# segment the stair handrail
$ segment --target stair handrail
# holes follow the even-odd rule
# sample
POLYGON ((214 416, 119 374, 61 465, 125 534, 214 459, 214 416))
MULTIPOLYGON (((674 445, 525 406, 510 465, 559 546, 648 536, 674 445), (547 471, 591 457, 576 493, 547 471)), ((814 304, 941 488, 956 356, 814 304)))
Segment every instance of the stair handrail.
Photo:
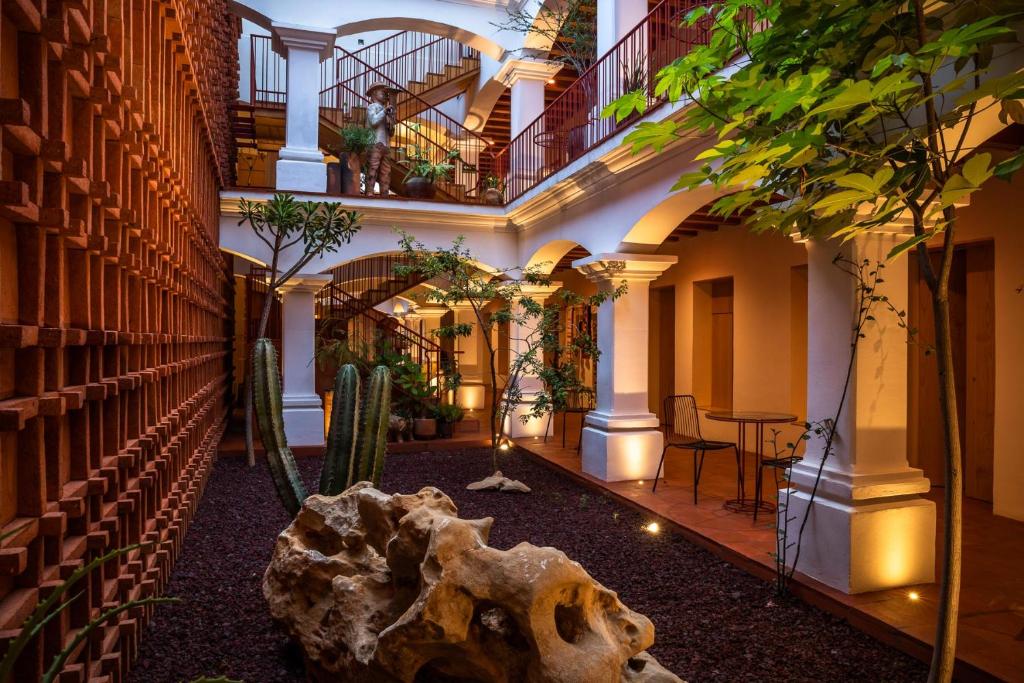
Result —
MULTIPOLYGON (((399 91, 422 104, 424 108, 434 111, 438 116, 446 122, 446 128, 460 130, 479 141, 485 149, 490 146, 486 140, 476 133, 437 109, 421 98, 396 82, 375 68, 343 48, 336 46, 334 50, 341 52, 378 76, 384 81, 390 83, 393 89, 399 91)), ((331 87, 321 89, 321 95, 327 92, 331 87)), ((360 96, 365 99, 365 95, 360 96)), ((349 89, 350 92, 355 92, 349 89)))
MULTIPOLYGON (((635 52, 627 57, 627 63, 637 57, 642 58, 645 66, 641 84, 648 92, 646 115, 666 102, 666 98, 654 96, 653 65, 649 29, 657 26, 654 20, 670 15, 661 25, 670 25, 673 19, 699 6, 710 4, 713 0, 662 0, 632 29, 590 66, 513 139, 494 155, 496 170, 504 174, 506 183, 505 199, 506 203, 518 198, 541 182, 636 121, 633 116, 620 122, 613 118, 599 119, 598 134, 583 130, 581 144, 563 143, 555 138, 560 135, 568 138, 567 131, 556 128, 545 130, 544 122, 558 112, 588 117, 587 125, 592 122, 588 118, 595 107, 599 112, 607 102, 587 103, 587 109, 571 102, 572 98, 580 99, 579 90, 585 90, 583 100, 602 98, 602 86, 610 101, 622 94, 616 87, 625 85, 626 78, 602 78, 602 74, 613 61, 620 62, 620 53, 628 46, 636 45, 634 49, 648 47, 642 54, 635 52), (552 145, 558 145, 560 159, 553 164, 544 163, 538 173, 530 174, 521 169, 513 170, 513 151, 522 148, 525 163, 534 163, 546 154, 537 152, 537 136, 552 135, 552 145)), ((710 34, 706 27, 682 27, 687 33, 700 36, 697 40, 678 41, 687 46, 675 56, 680 56, 697 44, 706 44, 710 34)), ((668 56, 676 51, 663 51, 664 65, 672 61, 668 56)))
MULTIPOLYGON (((428 50, 442 43, 449 43, 453 51, 459 60, 470 58, 474 58, 479 54, 476 50, 450 38, 441 36, 401 54, 397 55, 378 64, 374 68, 378 71, 401 60, 414 59, 418 57, 421 52, 428 50)), ((335 56, 335 83, 347 83, 366 75, 362 72, 353 74, 343 79, 341 69, 345 63, 342 58, 335 56)), ((456 66, 456 64, 450 64, 445 59, 445 66, 456 66)), ((341 47, 336 46, 336 52, 343 51, 341 47)), ((350 53, 353 57, 359 52, 350 53)), ((392 78, 387 77, 391 82, 395 82, 392 78)), ((362 59, 356 57, 357 61, 362 59)))

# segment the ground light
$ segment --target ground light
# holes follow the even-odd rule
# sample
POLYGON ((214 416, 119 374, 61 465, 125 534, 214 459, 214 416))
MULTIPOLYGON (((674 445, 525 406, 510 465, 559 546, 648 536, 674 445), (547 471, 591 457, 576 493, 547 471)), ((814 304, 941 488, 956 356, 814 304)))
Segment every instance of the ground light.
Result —
POLYGON ((647 532, 653 535, 658 534, 660 530, 660 525, 656 522, 651 522, 646 525, 642 528, 647 532))
POLYGON ((916 591, 909 591, 908 596, 909 600, 914 601, 918 601, 920 598, 920 594, 916 591))
POLYGON ((505 443, 502 443, 499 447, 500 450, 505 451, 509 450, 509 445, 506 441, 505 443))

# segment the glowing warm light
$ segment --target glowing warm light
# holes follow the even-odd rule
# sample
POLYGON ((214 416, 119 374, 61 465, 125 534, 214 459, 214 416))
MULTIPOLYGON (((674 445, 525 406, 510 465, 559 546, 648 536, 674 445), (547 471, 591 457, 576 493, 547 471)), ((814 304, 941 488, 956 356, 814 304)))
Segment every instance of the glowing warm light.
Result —
POLYGON ((912 601, 917 601, 921 598, 920 597, 919 593, 916 591, 910 591, 908 594, 908 598, 912 601))
POLYGON ((555 83, 555 79, 553 78, 549 78, 547 81, 548 84, 553 84, 555 83))
POLYGON ((641 486, 643 486, 645 482, 642 479, 638 481, 638 485, 641 486))
POLYGON ((509 444, 507 443, 503 443, 499 446, 500 450, 505 451, 509 450, 509 444))
POLYGON ((644 526, 644 530, 651 534, 658 534, 660 530, 660 525, 656 522, 651 522, 644 526))

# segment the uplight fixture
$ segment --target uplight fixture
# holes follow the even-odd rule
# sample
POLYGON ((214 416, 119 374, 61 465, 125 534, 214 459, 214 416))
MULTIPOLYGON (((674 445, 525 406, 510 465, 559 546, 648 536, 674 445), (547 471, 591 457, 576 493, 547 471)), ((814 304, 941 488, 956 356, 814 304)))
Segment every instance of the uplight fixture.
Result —
POLYGON ((660 525, 656 522, 651 522, 643 527, 645 531, 653 535, 659 534, 660 530, 660 525))
POLYGON ((920 594, 916 591, 909 591, 908 596, 909 600, 914 601, 918 601, 920 598, 920 594))

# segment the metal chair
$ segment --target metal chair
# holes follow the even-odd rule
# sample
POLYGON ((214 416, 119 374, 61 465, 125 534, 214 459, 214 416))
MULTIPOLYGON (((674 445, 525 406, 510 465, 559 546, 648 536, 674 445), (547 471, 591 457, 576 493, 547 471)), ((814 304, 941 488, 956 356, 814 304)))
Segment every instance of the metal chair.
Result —
POLYGON ((762 499, 762 486, 764 474, 764 467, 772 467, 775 480, 776 490, 779 486, 779 471, 788 469, 803 459, 803 456, 795 455, 782 457, 762 459, 755 478, 755 500, 753 521, 756 523, 762 499))
POLYGON ((665 398, 663 419, 666 425, 665 444, 656 474, 652 493, 656 491, 666 453, 669 448, 693 449, 694 483, 694 504, 697 504, 697 490, 706 452, 733 448, 738 468, 740 455, 735 443, 707 440, 702 437, 696 401, 693 395, 674 395, 665 398), (698 465, 698 451, 700 455, 700 460, 698 465))
MULTIPOLYGON (((562 428, 562 448, 566 446, 566 436, 567 422, 566 415, 570 413, 581 414, 579 434, 577 446, 577 453, 581 451, 582 432, 585 421, 583 415, 595 409, 595 396, 593 391, 589 389, 582 389, 574 391, 567 392, 564 409, 560 411, 563 415, 562 428)), ((548 427, 545 431, 544 441, 546 441, 555 410, 549 414, 549 422, 548 427)))

